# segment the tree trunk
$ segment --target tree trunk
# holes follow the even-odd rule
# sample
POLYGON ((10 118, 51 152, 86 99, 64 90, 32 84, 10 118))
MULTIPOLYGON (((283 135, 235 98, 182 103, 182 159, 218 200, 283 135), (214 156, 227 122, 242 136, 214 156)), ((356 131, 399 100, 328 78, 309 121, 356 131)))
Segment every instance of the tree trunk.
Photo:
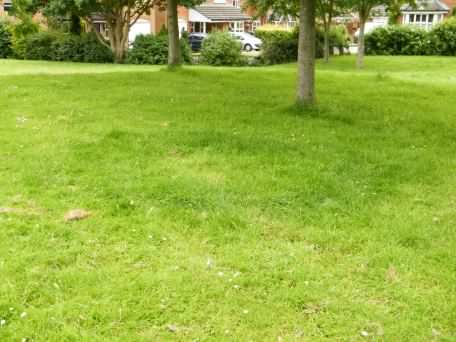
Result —
POLYGON ((124 25, 128 25, 121 20, 116 20, 109 25, 109 41, 112 53, 114 58, 114 62, 119 64, 124 62, 126 49, 126 45, 125 34, 128 38, 128 30, 125 29, 124 25))
POLYGON ((168 54, 168 68, 174 68, 180 66, 181 62, 180 53, 179 34, 178 23, 177 0, 167 0, 168 28, 168 39, 169 43, 168 54))
POLYGON ((324 62, 327 63, 329 62, 330 52, 330 45, 329 38, 330 30, 330 26, 329 24, 325 24, 324 27, 324 62))
POLYGON ((315 81, 315 4, 315 0, 300 0, 299 44, 298 61, 298 78, 297 101, 298 105, 308 105, 314 103, 315 81))
POLYGON ((360 17, 360 30, 358 40, 358 45, 357 64, 357 68, 361 70, 364 66, 365 43, 364 37, 365 38, 364 32, 365 30, 365 18, 360 17))

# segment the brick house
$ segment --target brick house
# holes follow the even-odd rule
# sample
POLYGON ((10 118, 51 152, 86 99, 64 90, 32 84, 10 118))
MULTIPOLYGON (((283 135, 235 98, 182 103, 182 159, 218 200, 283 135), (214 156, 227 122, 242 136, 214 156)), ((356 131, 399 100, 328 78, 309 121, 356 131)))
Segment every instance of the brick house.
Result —
MULTIPOLYGON (((244 10, 242 5, 242 0, 208 0, 200 5, 190 9, 183 7, 178 7, 178 19, 179 31, 209 33, 215 31, 231 30, 235 32, 254 31, 257 26, 261 25, 262 21, 253 18, 254 11, 251 9, 244 10)), ((136 35, 140 34, 157 33, 167 25, 167 17, 166 12, 156 7, 151 10, 150 15, 145 15, 131 28, 129 40, 132 41, 136 35)))
POLYGON ((401 8, 402 14, 400 20, 401 24, 417 26, 426 30, 430 30, 435 25, 440 23, 448 16, 452 14, 453 10, 456 6, 456 0, 417 0, 415 6, 405 5, 401 8))
POLYGON ((12 0, 0 0, 0 17, 2 16, 6 16, 9 10, 11 9, 12 5, 12 0))

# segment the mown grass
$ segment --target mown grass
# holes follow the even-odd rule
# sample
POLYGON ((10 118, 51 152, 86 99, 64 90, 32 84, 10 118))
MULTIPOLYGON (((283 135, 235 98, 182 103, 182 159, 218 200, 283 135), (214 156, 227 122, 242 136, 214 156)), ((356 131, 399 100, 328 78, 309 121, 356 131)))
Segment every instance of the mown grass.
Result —
POLYGON ((243 69, 190 67, 172 74, 154 67, 105 66, 5 61, 0 62, 0 207, 21 209, 12 213, 0 213, 0 329, 0 341, 153 341, 186 340, 215 341, 381 340, 450 341, 456 339, 456 116, 456 85, 449 72, 456 71, 456 60, 448 58, 368 58, 365 72, 355 72, 353 57, 336 58, 329 66, 318 65, 318 107, 309 114, 293 110, 295 66, 243 69), (92 213, 88 219, 68 224, 62 220, 66 210, 82 207, 92 213))

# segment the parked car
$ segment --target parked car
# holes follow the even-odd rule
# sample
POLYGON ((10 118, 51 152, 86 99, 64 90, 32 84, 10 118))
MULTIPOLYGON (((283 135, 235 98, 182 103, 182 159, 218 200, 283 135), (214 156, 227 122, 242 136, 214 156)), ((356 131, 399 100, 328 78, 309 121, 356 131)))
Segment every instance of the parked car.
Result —
POLYGON ((204 40, 207 36, 207 34, 203 33, 190 33, 188 37, 189 44, 193 52, 194 51, 200 51, 204 40))
POLYGON ((230 33, 235 39, 240 41, 243 50, 248 51, 256 50, 260 50, 262 46, 262 40, 249 33, 243 32, 230 32, 230 33))

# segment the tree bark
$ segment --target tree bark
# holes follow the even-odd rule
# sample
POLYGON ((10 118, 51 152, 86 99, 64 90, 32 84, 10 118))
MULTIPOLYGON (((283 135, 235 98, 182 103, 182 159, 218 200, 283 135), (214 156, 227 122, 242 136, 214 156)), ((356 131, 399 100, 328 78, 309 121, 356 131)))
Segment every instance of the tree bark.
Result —
POLYGON ((299 44, 298 61, 298 78, 297 101, 298 105, 306 105, 313 104, 315 100, 314 96, 315 90, 315 9, 315 0, 300 0, 299 44))
POLYGON ((364 35, 365 29, 365 23, 366 19, 360 16, 360 30, 358 40, 358 47, 357 62, 356 64, 358 69, 362 69, 364 66, 365 45, 365 33, 364 35))
POLYGON ((327 63, 329 62, 330 52, 330 44, 329 39, 330 29, 330 25, 325 23, 324 26, 324 62, 327 63))
POLYGON ((178 23, 177 0, 167 0, 168 29, 168 40, 169 44, 168 51, 168 68, 174 68, 180 66, 181 64, 180 52, 179 35, 178 23))

